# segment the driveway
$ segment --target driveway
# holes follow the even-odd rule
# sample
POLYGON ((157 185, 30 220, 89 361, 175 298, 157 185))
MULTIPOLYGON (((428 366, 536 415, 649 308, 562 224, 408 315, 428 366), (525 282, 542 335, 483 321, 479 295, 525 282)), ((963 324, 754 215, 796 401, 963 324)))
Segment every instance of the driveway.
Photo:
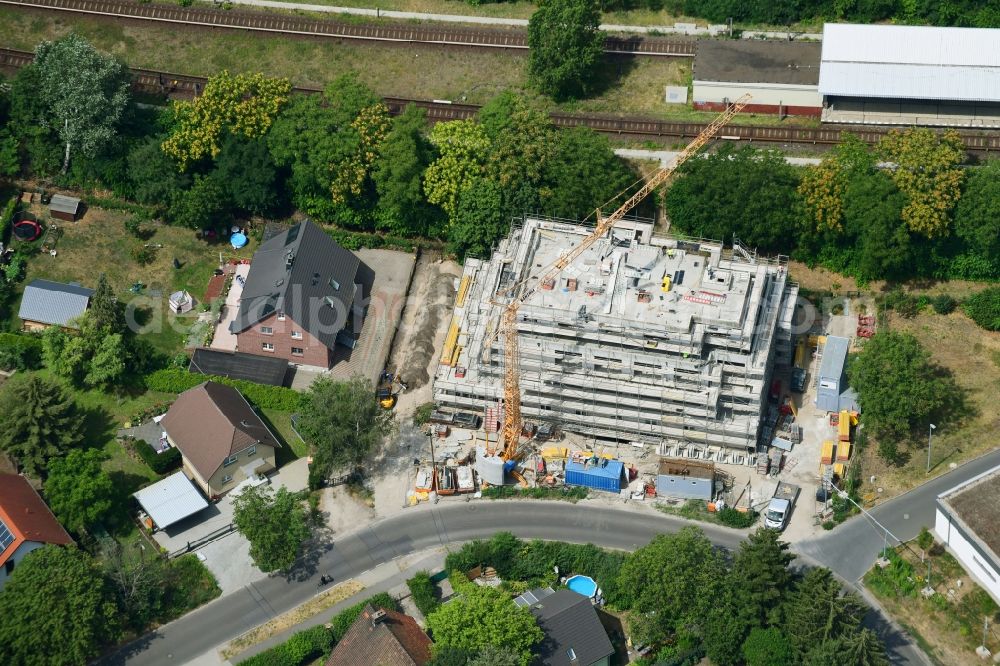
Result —
POLYGON ((221 314, 220 322, 217 324, 211 346, 212 348, 230 351, 235 351, 237 346, 237 337, 229 329, 230 325, 235 319, 238 312, 240 298, 243 290, 243 282, 246 278, 250 269, 250 264, 239 264, 235 267, 233 280, 220 314, 221 314))

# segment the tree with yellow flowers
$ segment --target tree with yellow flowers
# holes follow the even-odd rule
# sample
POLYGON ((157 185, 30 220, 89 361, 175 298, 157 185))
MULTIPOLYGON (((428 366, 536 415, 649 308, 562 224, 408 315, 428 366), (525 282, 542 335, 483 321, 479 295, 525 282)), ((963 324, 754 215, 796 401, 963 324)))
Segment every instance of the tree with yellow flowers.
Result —
POLYGON ((227 70, 209 79, 201 95, 190 101, 174 101, 175 127, 161 146, 164 152, 176 160, 183 172, 193 163, 207 157, 215 158, 219 154, 226 133, 253 138, 265 135, 290 97, 291 82, 284 78, 269 78, 260 73, 231 75, 227 70))

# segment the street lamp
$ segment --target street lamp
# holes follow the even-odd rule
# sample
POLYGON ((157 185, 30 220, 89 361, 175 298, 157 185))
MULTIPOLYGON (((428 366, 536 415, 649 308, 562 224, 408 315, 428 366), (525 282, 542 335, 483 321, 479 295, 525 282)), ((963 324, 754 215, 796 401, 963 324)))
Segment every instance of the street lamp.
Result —
POLYGON ((885 554, 888 549, 889 536, 898 543, 904 543, 897 536, 893 534, 868 511, 862 506, 852 499, 848 493, 841 489, 834 487, 833 490, 843 499, 845 499, 853 505, 867 518, 879 528, 883 533, 884 541, 881 556, 885 558, 885 554))
POLYGON ((928 439, 927 463, 926 468, 926 473, 930 474, 929 473, 931 469, 931 449, 932 437, 933 431, 937 428, 934 423, 929 424, 928 439))

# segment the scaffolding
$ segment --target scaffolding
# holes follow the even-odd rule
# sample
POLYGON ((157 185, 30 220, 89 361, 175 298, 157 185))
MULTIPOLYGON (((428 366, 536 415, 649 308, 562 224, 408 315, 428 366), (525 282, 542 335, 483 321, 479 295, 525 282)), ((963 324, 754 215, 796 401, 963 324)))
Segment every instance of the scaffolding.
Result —
MULTIPOLYGON (((522 304, 516 315, 523 418, 598 439, 655 446, 666 456, 754 465, 765 414, 770 376, 776 356, 791 360, 791 323, 798 286, 788 282, 785 258, 763 259, 742 248, 727 253, 718 242, 652 236, 652 223, 635 221, 612 231, 559 277, 522 304)), ((590 230, 561 220, 528 218, 499 243, 490 261, 468 260, 463 277, 464 297, 455 310, 456 335, 450 329, 434 384, 434 397, 438 404, 481 412, 485 405, 500 405, 503 393, 503 339, 497 335, 501 310, 495 296, 536 267, 567 251, 590 230)))

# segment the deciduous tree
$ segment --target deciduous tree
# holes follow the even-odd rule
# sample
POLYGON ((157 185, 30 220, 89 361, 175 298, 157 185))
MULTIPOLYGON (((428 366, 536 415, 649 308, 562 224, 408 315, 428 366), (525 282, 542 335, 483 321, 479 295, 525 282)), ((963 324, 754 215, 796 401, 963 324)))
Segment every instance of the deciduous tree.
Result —
POLYGON ((72 33, 55 41, 44 41, 37 46, 34 65, 39 75, 39 88, 34 91, 46 108, 46 120, 59 136, 64 146, 63 173, 68 169, 72 151, 76 149, 87 156, 93 156, 116 136, 119 122, 130 99, 130 76, 124 64, 112 56, 100 53, 80 36, 72 33))
POLYGON ((0 448, 13 458, 29 474, 35 476, 43 474, 47 470, 50 459, 63 455, 82 442, 81 421, 76 405, 59 384, 34 374, 17 374, 5 383, 0 390, 0 448))
POLYGON ((911 334, 882 329, 866 343, 860 354, 848 368, 848 376, 851 387, 857 391, 865 422, 878 438, 907 439, 914 429, 925 426, 932 416, 959 402, 961 396, 953 380, 932 363, 930 355, 911 334))
POLYGON ((591 0, 541 0, 536 11, 531 15, 528 28, 529 62, 528 69, 530 78, 539 91, 560 100, 581 96, 589 93, 595 70, 603 54, 604 35, 599 29, 601 16, 599 4, 591 0))
POLYGON ((163 210, 167 209, 176 197, 182 194, 191 184, 191 176, 178 170, 177 163, 161 149, 162 139, 150 138, 135 146, 128 154, 128 171, 134 198, 141 203, 154 205, 163 210))
POLYGON ((375 391, 370 381, 360 376, 356 376, 346 382, 336 381, 323 377, 314 382, 306 394, 298 425, 299 431, 314 453, 313 463, 310 468, 310 483, 315 486, 337 466, 356 465, 363 461, 367 456, 393 428, 392 414, 380 407, 375 397, 375 391))
POLYGON ((101 647, 118 636, 118 617, 112 596, 98 566, 89 555, 72 546, 47 545, 28 554, 16 567, 0 594, 0 644, 3 648, 4 662, 13 666, 44 664, 72 666, 87 663, 98 654, 101 647))
POLYGON ((426 115, 424 110, 409 104, 402 114, 392 120, 392 128, 386 137, 373 168, 372 177, 378 193, 378 226, 397 234, 425 236, 440 223, 440 211, 428 203, 423 194, 422 185, 424 172, 435 157, 434 148, 424 134, 426 126, 426 115))
POLYGON ((266 216, 275 212, 281 201, 277 168, 273 161, 269 150, 263 139, 249 139, 236 135, 229 135, 223 142, 220 154, 217 159, 213 179, 220 184, 225 193, 225 198, 238 209, 248 214, 266 216))
POLYGON ((167 215, 175 223, 193 229, 214 229, 221 225, 227 225, 231 216, 229 200, 221 183, 212 175, 195 174, 191 187, 174 198, 167 215))
POLYGON ((902 192, 908 196, 908 202, 902 213, 903 219, 911 230, 930 238, 947 235, 949 230, 950 213, 960 197, 964 174, 959 166, 965 159, 964 145, 960 136, 952 129, 940 135, 927 128, 910 128, 903 131, 893 130, 881 139, 878 146, 879 156, 895 165, 891 172, 893 180, 902 192))
POLYGON ((471 589, 456 599, 442 606, 427 618, 428 626, 433 633, 435 645, 444 648, 453 647, 477 652, 489 646, 504 647, 518 652, 522 666, 527 666, 532 658, 532 647, 542 640, 543 634, 530 611, 513 603, 507 594, 494 588, 478 587, 471 589))
POLYGON ((237 529, 250 543, 250 554, 256 566, 265 573, 273 571, 289 569, 295 562, 310 531, 307 520, 307 510, 302 501, 282 486, 275 493, 265 486, 254 486, 244 490, 233 499, 233 521, 237 529))
POLYGON ((424 191, 428 201, 441 207, 452 221, 458 209, 461 194, 483 176, 491 145, 490 139, 484 128, 472 119, 437 123, 431 130, 430 139, 438 151, 438 157, 428 167, 424 176, 424 191))
POLYGON ((74 449, 64 457, 51 460, 44 490, 45 497, 50 508, 64 526, 78 533, 107 517, 115 506, 116 492, 111 478, 102 468, 103 455, 101 451, 74 449))
POLYGON ((492 180, 483 178, 476 181, 461 193, 448 235, 450 251, 460 256, 468 255, 483 258, 488 257, 493 246, 509 230, 510 220, 504 216, 504 195, 500 186, 492 180))
POLYGON ((971 252, 993 261, 1000 255, 1000 160, 993 159, 983 166, 969 170, 969 175, 964 184, 964 190, 955 212, 955 232, 967 245, 971 252))
POLYGON ((192 101, 174 101, 173 106, 175 121, 172 131, 162 145, 164 152, 176 160, 182 170, 207 157, 216 158, 221 151, 223 138, 228 133, 254 138, 265 135, 288 100, 291 89, 290 80, 283 78, 269 78, 260 73, 242 73, 234 75, 225 71, 209 78, 201 94, 192 101))
MULTIPOLYGON (((554 137, 555 150, 544 177, 544 193, 541 204, 544 213, 551 216, 572 219, 583 219, 593 214, 599 206, 608 206, 612 210, 622 203, 624 199, 615 199, 641 178, 622 159, 615 155, 608 139, 589 128, 575 127, 559 130, 554 137)), ((640 211, 645 206, 640 203, 640 211)), ((652 204, 647 201, 646 208, 652 204)))

